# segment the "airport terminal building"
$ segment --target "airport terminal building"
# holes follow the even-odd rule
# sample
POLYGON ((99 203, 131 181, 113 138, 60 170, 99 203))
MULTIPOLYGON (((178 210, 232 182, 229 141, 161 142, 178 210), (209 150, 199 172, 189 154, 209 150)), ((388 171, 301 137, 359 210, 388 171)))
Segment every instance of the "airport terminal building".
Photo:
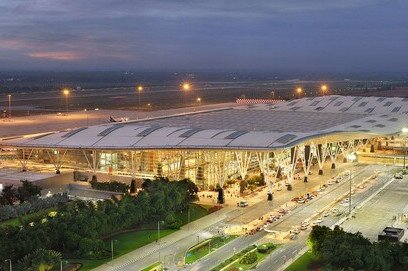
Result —
POLYGON ((300 170, 307 176, 313 163, 318 166, 322 175, 324 163, 331 163, 334 168, 337 161, 344 162, 352 154, 373 154, 380 150, 385 151, 390 150, 398 163, 402 163, 406 144, 408 120, 408 98, 360 97, 331 95, 333 96, 310 97, 270 104, 237 105, 233 107, 124 122, 74 128, 70 130, 27 136, 4 138, 0 141, 3 159, 15 159, 16 163, 20 163, 22 169, 29 171, 31 163, 52 165, 57 173, 63 168, 90 172, 94 175, 103 172, 109 174, 125 175, 136 179, 163 176, 172 180, 186 178, 190 178, 202 189, 223 185, 230 178, 244 177, 250 172, 262 172, 271 192, 277 177, 283 178, 288 185, 292 182, 295 172, 300 170))

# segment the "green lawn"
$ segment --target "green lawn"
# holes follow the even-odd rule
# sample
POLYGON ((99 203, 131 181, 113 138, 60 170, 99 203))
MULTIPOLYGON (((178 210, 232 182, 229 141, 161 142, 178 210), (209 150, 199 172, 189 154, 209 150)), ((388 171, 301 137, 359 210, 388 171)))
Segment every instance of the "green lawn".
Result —
POLYGON ((142 271, 154 271, 152 270, 157 271, 155 270, 159 271, 163 270, 163 266, 162 263, 156 262, 158 263, 155 263, 143 269, 142 271))
POLYGON ((308 267, 311 265, 311 264, 319 262, 319 258, 312 253, 311 251, 308 251, 300 257, 288 267, 285 271, 310 271, 319 270, 323 271, 325 269, 319 268, 321 269, 312 269, 308 267))
MULTIPOLYGON (((47 216, 49 212, 57 210, 56 209, 56 207, 51 207, 53 208, 50 208, 33 213, 28 214, 21 217, 24 221, 29 221, 33 219, 37 219, 37 218, 42 216, 45 217, 47 216)), ((0 222, 0 226, 5 226, 9 225, 14 226, 19 226, 21 225, 20 218, 16 218, 12 219, 0 222)))
POLYGON ((241 271, 245 271, 255 269, 254 267, 259 263, 263 261, 266 257, 276 249, 276 247, 268 253, 262 253, 256 252, 257 256, 257 262, 252 264, 245 264, 241 263, 238 261, 229 267, 227 270, 234 270, 238 269, 241 271))
MULTIPOLYGON (((148 226, 150 227, 154 227, 154 230, 146 229, 147 225, 142 227, 143 230, 139 230, 132 232, 123 233, 113 237, 112 239, 116 240, 114 244, 114 258, 116 258, 148 244, 156 241, 157 237, 157 223, 154 223, 148 226)), ((73 262, 78 262, 83 264, 80 270, 85 271, 90 270, 111 260, 111 258, 105 258, 107 259, 94 260, 72 259, 68 261, 73 262)), ((190 221, 193 221, 202 217, 208 214, 207 210, 199 205, 191 204, 190 209, 190 221)), ((177 216, 183 223, 181 224, 187 224, 188 218, 188 212, 183 212, 185 213, 177 214, 177 216)), ((175 232, 178 230, 170 229, 160 229, 160 238, 175 232)), ((111 239, 105 240, 106 249, 110 251, 111 239)))
MULTIPOLYGON (((281 245, 275 245, 275 247, 265 253, 259 253, 257 248, 254 244, 241 251, 223 262, 216 267, 210 270, 213 271, 218 271, 222 269, 226 271, 233 270, 247 271, 248 270, 254 270, 258 264, 262 261, 271 253, 279 247, 281 245), (240 261, 243 257, 249 253, 254 252, 252 251, 256 251, 257 257, 257 261, 251 264, 244 264, 240 263, 240 261)), ((259 246, 258 247, 258 248, 262 246, 263 245, 272 245, 272 243, 266 243, 259 246)))
POLYGON ((211 252, 217 249, 236 238, 238 236, 228 236, 224 238, 225 237, 216 236, 218 237, 211 238, 204 241, 189 249, 186 254, 185 261, 186 264, 190 264, 200 259, 211 252))
MULTIPOLYGON (((194 204, 190 204, 190 222, 198 219, 208 214, 208 212, 206 208, 200 205, 194 204)), ((188 223, 188 212, 186 212, 182 213, 176 214, 177 218, 179 218, 182 222, 183 226, 184 225, 188 223)))

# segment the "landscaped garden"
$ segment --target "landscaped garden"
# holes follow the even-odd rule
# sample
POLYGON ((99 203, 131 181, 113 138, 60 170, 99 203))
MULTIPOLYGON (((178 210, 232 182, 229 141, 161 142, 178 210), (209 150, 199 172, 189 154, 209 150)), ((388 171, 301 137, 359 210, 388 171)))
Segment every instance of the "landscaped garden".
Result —
POLYGON ((311 251, 307 251, 306 253, 301 256, 295 261, 287 268, 286 267, 285 271, 313 271, 317 270, 322 271, 324 270, 324 265, 318 256, 314 255, 311 251))
POLYGON ((266 243, 258 246, 253 245, 241 251, 211 270, 212 271, 226 270, 227 271, 234 271, 236 270, 243 271, 255 269, 258 264, 264 260, 267 256, 269 254, 274 250, 275 250, 277 246, 271 243, 266 243))
POLYGON ((156 262, 158 263, 155 263, 141 270, 144 271, 160 271, 164 270, 164 268, 162 264, 163 263, 156 262))
MULTIPOLYGON (((17 268, 23 264, 23 258, 35 258, 43 249, 50 255, 54 257, 52 261, 43 263, 50 270, 61 259, 70 259, 69 263, 77 262, 83 265, 82 270, 89 270, 111 259, 110 243, 114 239, 114 258, 157 240, 157 222, 161 221, 160 237, 163 237, 175 231, 188 222, 200 218, 208 213, 206 209, 191 203, 196 200, 197 187, 190 180, 184 180, 171 182, 164 178, 160 178, 153 181, 149 180, 145 181, 141 191, 135 196, 126 194, 120 201, 115 199, 95 202, 89 202, 78 200, 66 202, 58 202, 52 210, 46 209, 33 213, 22 212, 15 220, 5 220, 0 226, 0 258, 11 259, 17 268)), ((20 206, 29 202, 29 198, 39 198, 33 195, 21 201, 14 195, 13 206, 20 206)), ((4 203, 10 204, 10 196, 2 194, 0 200, 4 203)), ((5 191, 17 192, 9 188, 5 191)), ((36 258, 31 264, 37 264, 36 258)))
POLYGON ((199 243, 188 250, 185 257, 185 262, 186 264, 190 264, 198 260, 231 241, 237 237, 238 236, 218 236, 211 238, 199 243))
POLYGON ((340 227, 336 226, 333 230, 324 226, 314 226, 309 236, 308 243, 311 249, 289 266, 286 271, 349 270, 398 271, 408 270, 408 243, 391 243, 387 241, 375 242, 371 242, 360 233, 351 233, 343 231, 340 227))

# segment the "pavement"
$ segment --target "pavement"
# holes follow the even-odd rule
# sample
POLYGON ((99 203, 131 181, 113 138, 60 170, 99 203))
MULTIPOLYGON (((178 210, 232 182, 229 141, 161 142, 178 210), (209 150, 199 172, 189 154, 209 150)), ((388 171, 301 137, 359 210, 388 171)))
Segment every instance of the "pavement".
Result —
MULTIPOLYGON (((184 254, 189 248, 197 243, 199 238, 202 240, 218 234, 218 232, 235 221, 236 219, 244 214, 253 212, 259 207, 255 204, 253 209, 249 207, 245 208, 232 207, 228 207, 185 226, 179 231, 171 235, 164 237, 159 244, 150 244, 118 258, 95 269, 99 271, 116 270, 140 270, 160 260, 164 262, 168 270, 178 270, 175 264, 183 261, 184 254)), ((265 231, 252 235, 246 235, 239 237, 217 250, 217 252, 208 255, 194 264, 187 266, 182 269, 189 270, 208 270, 212 267, 217 265, 237 252, 252 244, 265 242, 266 239, 275 242, 284 242, 281 240, 275 240, 274 236, 265 231)), ((292 225, 298 224, 311 214, 315 216, 315 210, 320 210, 336 198, 348 191, 348 182, 344 181, 328 187, 325 193, 306 204, 301 204, 296 207, 296 211, 292 211, 277 223, 276 227, 284 230, 289 231, 292 225)), ((305 239, 301 242, 291 242, 277 250, 276 254, 288 255, 305 247, 305 239)), ((262 197, 263 203, 268 206, 269 211, 278 207, 292 198, 292 195, 286 197, 286 193, 277 193, 272 204, 265 201, 266 197, 262 197)), ((371 174, 376 166, 356 167, 355 179, 357 184, 362 181, 371 174)), ((332 172, 327 171, 325 176, 315 177, 314 186, 318 185, 322 179, 330 179, 332 175, 339 174, 346 166, 345 164, 332 172)), ((303 190, 297 188, 300 184, 295 183, 293 192, 297 195, 303 190)), ((306 233, 298 239, 307 238, 306 233)), ((310 185, 312 188, 313 180, 310 185)), ((270 261, 274 262, 275 258, 270 261)))
MULTIPOLYGON (((353 217, 358 217, 362 209, 366 208, 372 204, 370 197, 376 195, 372 198, 381 197, 381 193, 394 183, 394 181, 389 173, 382 173, 377 178, 366 183, 366 189, 354 194, 352 197, 352 216, 348 216, 348 206, 342 206, 337 203, 334 206, 339 209, 340 216, 332 215, 325 218, 322 224, 329 227, 339 224, 347 231, 346 224, 351 223, 357 226, 360 222, 353 217), (340 223, 344 220, 343 224, 340 223)), ((295 260, 306 252, 308 249, 306 242, 311 229, 299 233, 296 240, 292 240, 271 254, 262 262, 258 265, 257 270, 262 270, 266 271, 275 270, 283 270, 295 260)), ((364 182, 365 176, 363 171, 360 176, 354 179, 355 184, 364 182)), ((372 166, 365 168, 364 172, 369 172, 375 169, 384 169, 383 166, 372 166)), ((327 209, 331 209, 333 206, 327 206, 327 209)), ((394 170, 391 167, 386 170, 394 170)))
MULTIPOLYGON (((86 111, 81 111, 69 112, 66 114, 58 114, 56 113, 40 115, 35 115, 20 117, 13 117, 10 119, 0 119, 0 138, 5 137, 42 133, 46 132, 61 131, 78 127, 101 124, 109 122, 109 117, 112 116, 118 119, 123 118, 129 118, 129 120, 135 120, 162 116, 169 115, 217 109, 237 106, 237 104, 233 102, 231 103, 223 103, 203 105, 198 106, 172 109, 152 111, 106 110, 100 110, 90 109, 86 111)), ((65 112, 63 109, 61 112, 65 112)))
MULTIPOLYGON (((355 212, 354 218, 346 221, 342 225, 343 229, 350 232, 360 232, 372 241, 377 241, 378 235, 384 228, 388 226, 404 228, 407 231, 408 222, 404 222, 393 218, 401 216, 401 214, 408 214, 408 176, 404 175, 404 179, 396 179, 389 185, 371 199, 368 204, 366 204, 360 209, 355 212)), ((408 236, 407 232, 406 233, 402 240, 407 240, 408 236)))

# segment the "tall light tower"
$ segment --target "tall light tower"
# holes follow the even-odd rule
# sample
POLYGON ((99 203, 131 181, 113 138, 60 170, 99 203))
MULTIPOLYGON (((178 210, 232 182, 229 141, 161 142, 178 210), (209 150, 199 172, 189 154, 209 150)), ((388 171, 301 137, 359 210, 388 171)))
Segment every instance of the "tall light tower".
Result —
POLYGON ((323 97, 328 91, 328 86, 325 84, 321 86, 321 93, 323 97))
POLYGON ((8 116, 10 120, 11 118, 11 94, 6 95, 8 96, 8 116))
MULTIPOLYGON (((351 210, 352 210, 351 206, 352 188, 352 172, 350 168, 349 175, 349 214, 351 214, 351 210)), ((351 162, 355 162, 357 160, 357 156, 354 152, 347 155, 347 160, 351 162)))
POLYGON ((65 98, 66 110, 66 114, 68 114, 68 99, 70 94, 70 90, 66 88, 64 89, 63 90, 63 94, 65 98))
POLYGON ((137 89, 138 95, 138 109, 142 108, 141 107, 141 93, 143 92, 144 88, 142 85, 138 85, 136 89, 137 89))
POLYGON ((403 146, 404 144, 403 148, 403 152, 404 156, 403 161, 403 168, 405 171, 406 167, 406 159, 407 149, 408 133, 408 127, 403 127, 401 131, 403 133, 401 133, 403 137, 403 143, 404 141, 403 146))
POLYGON ((300 87, 299 86, 296 90, 298 100, 299 98, 300 100, 301 95, 303 91, 304 90, 300 87))
POLYGON ((188 93, 191 89, 191 84, 187 82, 184 82, 182 85, 182 91, 184 92, 183 95, 183 103, 185 107, 186 105, 186 99, 187 91, 188 93))

